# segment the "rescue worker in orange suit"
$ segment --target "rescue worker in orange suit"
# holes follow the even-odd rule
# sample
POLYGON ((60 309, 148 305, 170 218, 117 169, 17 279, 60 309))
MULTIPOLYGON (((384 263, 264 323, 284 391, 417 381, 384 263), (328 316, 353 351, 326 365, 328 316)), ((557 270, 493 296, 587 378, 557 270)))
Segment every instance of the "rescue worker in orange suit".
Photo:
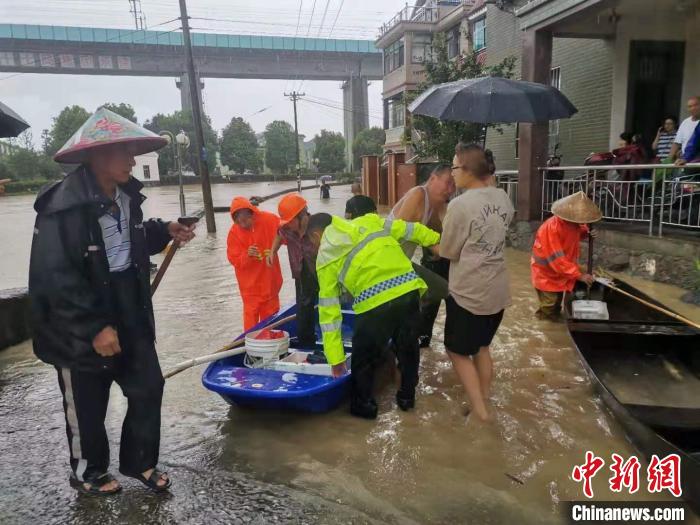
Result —
POLYGON ((243 303, 244 321, 244 329, 248 330, 264 319, 279 311, 279 293, 282 283, 282 276, 279 261, 276 255, 272 256, 269 266, 266 262, 279 228, 279 218, 274 214, 257 209, 243 196, 233 198, 230 208, 230 212, 234 223, 229 232, 227 240, 227 252, 228 260, 234 267, 243 303))
POLYGON ((303 348, 314 348, 316 344, 316 336, 315 327, 317 323, 317 313, 314 306, 318 301, 318 284, 315 268, 316 249, 312 244, 306 232, 310 216, 307 205, 307 201, 298 193, 294 192, 283 196, 278 203, 278 211, 280 219, 280 229, 272 247, 271 253, 267 257, 269 265, 282 244, 286 244, 289 258, 290 269, 295 282, 295 286, 297 309, 297 325, 298 347, 303 348))
POLYGON ((554 202, 551 209, 553 216, 545 221, 537 231, 531 258, 531 271, 532 283, 538 295, 540 306, 536 313, 539 319, 557 320, 561 313, 561 308, 564 292, 572 291, 576 282, 581 281, 590 286, 594 281, 593 275, 582 272, 578 264, 581 241, 590 235, 595 237, 596 233, 586 225, 602 220, 601 210, 582 191, 554 202))

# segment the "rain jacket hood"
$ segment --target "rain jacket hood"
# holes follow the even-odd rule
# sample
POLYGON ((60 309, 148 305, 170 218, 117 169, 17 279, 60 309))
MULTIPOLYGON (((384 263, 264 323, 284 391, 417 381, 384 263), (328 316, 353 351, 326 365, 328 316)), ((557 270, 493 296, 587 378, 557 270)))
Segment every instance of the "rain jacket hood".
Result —
POLYGON ((250 210, 254 215, 258 213, 259 209, 252 205, 249 200, 242 196, 238 196, 233 199, 230 206, 230 213, 232 217, 237 212, 241 210, 246 209, 250 210))

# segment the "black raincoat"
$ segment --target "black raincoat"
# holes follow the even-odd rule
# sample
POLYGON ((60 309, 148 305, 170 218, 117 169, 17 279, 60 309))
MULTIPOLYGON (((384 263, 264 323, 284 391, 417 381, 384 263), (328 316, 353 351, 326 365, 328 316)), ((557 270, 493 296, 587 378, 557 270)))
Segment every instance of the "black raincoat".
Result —
MULTIPOLYGON (((86 167, 81 166, 60 181, 46 186, 40 191, 34 206, 37 212, 31 254, 29 284, 35 353, 39 359, 52 365, 94 371, 109 369, 114 365, 114 357, 103 357, 96 353, 92 345, 93 338, 106 326, 118 326, 110 284, 109 267, 98 217, 106 213, 112 202, 99 190, 94 177, 86 167)), ((139 301, 133 305, 133 315, 138 316, 152 340, 156 338, 150 290, 149 256, 162 251, 170 240, 167 224, 159 220, 143 221, 141 205, 145 198, 140 192, 143 185, 132 177, 129 182, 119 187, 130 197, 129 226, 130 230, 132 267, 138 279, 139 301)))

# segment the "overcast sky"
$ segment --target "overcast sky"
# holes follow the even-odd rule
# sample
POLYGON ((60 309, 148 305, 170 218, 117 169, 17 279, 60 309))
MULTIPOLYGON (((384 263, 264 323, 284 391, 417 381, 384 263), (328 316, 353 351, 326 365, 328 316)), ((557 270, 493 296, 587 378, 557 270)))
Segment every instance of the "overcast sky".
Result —
MULTIPOLYGON (((404 0, 190 0, 188 6, 193 31, 238 34, 253 34, 363 39, 374 39, 379 26, 405 5, 404 0), (214 18, 220 21, 193 19, 196 17, 214 18)), ((104 102, 127 102, 135 108, 139 121, 143 122, 157 113, 169 113, 180 108, 179 92, 174 78, 19 74, 0 73, 0 100, 14 109, 30 123, 36 144, 43 129, 50 127, 52 118, 66 105, 78 104, 91 111, 104 102)), ((339 82, 223 79, 206 78, 203 93, 205 108, 218 131, 236 116, 243 116, 258 133, 272 120, 283 119, 293 123, 292 103, 283 96, 284 91, 301 88, 307 95, 326 102, 337 109, 304 102, 299 107, 299 130, 309 138, 324 128, 343 132, 342 94, 339 82)), ((101 27, 134 29, 134 20, 128 0, 0 0, 0 20, 4 23, 17 23, 101 27)), ((175 29, 180 25, 176 22, 161 24, 179 16, 178 0, 140 0, 148 27, 160 30, 175 29)), ((369 86, 370 125, 381 125, 381 81, 374 81, 369 86)))

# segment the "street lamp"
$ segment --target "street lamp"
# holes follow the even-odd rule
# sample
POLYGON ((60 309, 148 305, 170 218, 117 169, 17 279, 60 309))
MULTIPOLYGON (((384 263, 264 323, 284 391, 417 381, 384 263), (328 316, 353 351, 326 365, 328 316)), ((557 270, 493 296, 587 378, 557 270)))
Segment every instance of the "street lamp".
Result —
POLYGON ((159 132, 160 136, 164 137, 173 148, 174 154, 174 160, 178 174, 179 192, 180 216, 182 217, 186 216, 186 212, 185 199, 182 178, 181 151, 179 147, 183 146, 185 148, 189 147, 190 141, 186 134, 181 130, 176 137, 172 132, 166 130, 159 132))

